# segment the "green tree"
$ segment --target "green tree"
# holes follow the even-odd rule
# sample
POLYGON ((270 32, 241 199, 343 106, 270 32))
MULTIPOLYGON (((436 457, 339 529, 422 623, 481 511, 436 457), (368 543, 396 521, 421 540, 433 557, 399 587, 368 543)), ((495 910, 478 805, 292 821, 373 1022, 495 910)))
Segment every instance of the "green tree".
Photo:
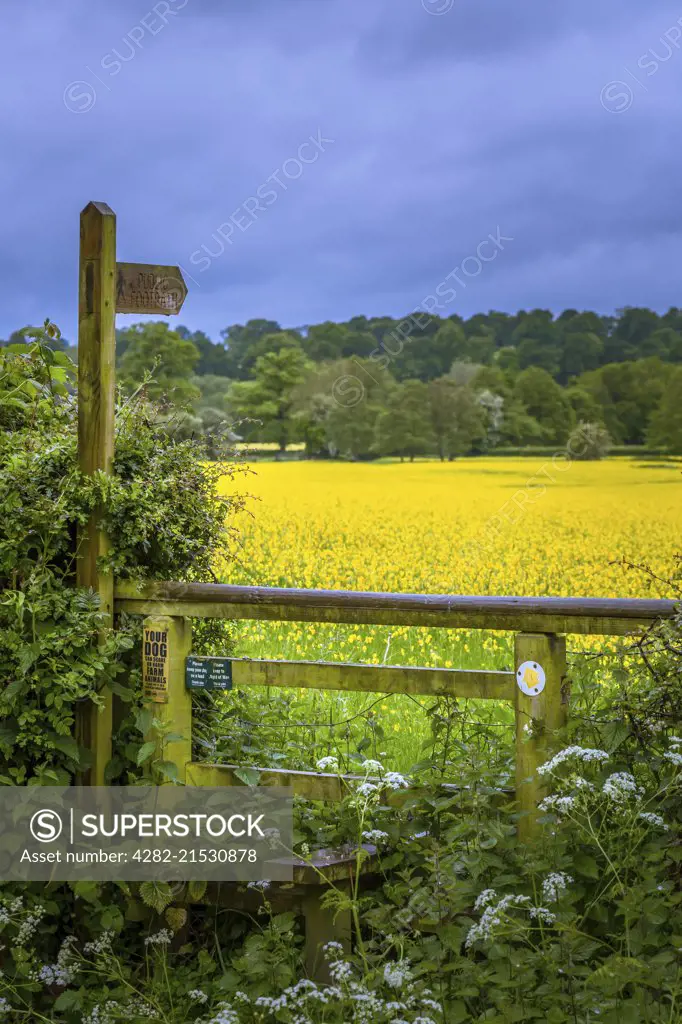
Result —
POLYGON ((428 453, 433 447, 435 441, 431 421, 428 399, 428 387, 424 382, 417 380, 409 380, 391 390, 387 397, 386 406, 378 416, 376 427, 376 447, 383 455, 398 454, 402 459, 407 456, 412 462, 415 455, 428 453))
POLYGON ((603 410, 593 393, 582 387, 577 384, 573 384, 567 388, 565 393, 572 406, 577 422, 591 423, 596 422, 601 422, 603 419, 603 410))
POLYGON ((605 342, 604 357, 604 363, 612 363, 636 360, 642 353, 645 340, 660 326, 658 315, 648 308, 632 307, 625 307, 617 311, 618 317, 610 334, 605 342))
POLYGON ((199 359, 199 352, 193 343, 182 338, 163 321, 135 324, 125 331, 125 350, 120 360, 120 379, 126 390, 132 391, 141 384, 148 373, 153 374, 145 388, 147 396, 153 401, 178 406, 186 406, 199 396, 199 391, 192 383, 190 378, 199 359))
POLYGON ((428 402, 432 432, 435 439, 439 457, 443 461, 470 452, 475 442, 482 442, 486 435, 486 414, 484 408, 471 387, 461 384, 450 378, 444 377, 428 383, 428 402))
POLYGON ((251 381, 236 381, 229 390, 228 405, 235 418, 260 421, 256 433, 262 434, 261 440, 274 440, 278 443, 280 452, 284 452, 288 444, 293 440, 296 429, 296 421, 293 415, 294 392, 305 376, 308 365, 301 348, 283 348, 283 349, 260 356, 255 363, 255 379, 251 381))
POLYGON ((552 312, 548 310, 537 309, 527 313, 520 314, 519 322, 512 335, 512 342, 517 348, 518 364, 521 370, 531 367, 541 367, 554 377, 559 373, 560 356, 558 332, 554 324, 552 312))
POLYGON ((661 327, 648 336, 641 345, 641 355, 644 357, 657 356, 661 359, 676 363, 682 361, 682 335, 677 331, 669 327, 661 327))
POLYGON ((197 376, 210 375, 227 376, 229 364, 228 350, 223 343, 215 343, 202 331, 190 332, 185 326, 179 326, 174 329, 183 339, 191 341, 199 351, 200 357, 195 369, 197 376))
POLYGON ((232 325, 221 331, 221 336, 227 349, 228 357, 224 373, 235 380, 246 380, 251 375, 251 371, 255 363, 255 359, 251 358, 250 349, 265 335, 274 334, 282 330, 277 322, 264 319, 251 319, 244 325, 238 324, 232 325))
POLYGON ((576 380, 579 386, 592 394, 602 409, 602 421, 617 444, 644 444, 650 419, 657 407, 670 374, 670 366, 655 357, 649 359, 612 363, 585 374, 576 380))
POLYGON ((558 377, 559 382, 563 385, 568 384, 570 380, 589 370, 596 369, 600 364, 604 344, 597 334, 590 332, 568 330, 563 333, 560 355, 560 367, 558 377))
POLYGON ((564 390, 552 378, 549 372, 539 367, 530 367, 519 374, 514 386, 514 395, 522 404, 527 414, 533 418, 542 428, 546 444, 561 444, 566 441, 575 423, 575 415, 564 390))
POLYGON ((682 367, 675 367, 669 375, 658 406, 651 418, 651 422, 647 434, 647 441, 651 446, 664 448, 672 454, 682 455, 682 367))

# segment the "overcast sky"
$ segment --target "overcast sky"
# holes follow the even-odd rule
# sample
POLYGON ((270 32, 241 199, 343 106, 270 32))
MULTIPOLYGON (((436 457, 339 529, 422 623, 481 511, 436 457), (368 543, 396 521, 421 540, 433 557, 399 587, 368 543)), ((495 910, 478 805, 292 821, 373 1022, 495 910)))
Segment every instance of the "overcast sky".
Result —
MULTIPOLYGON (((265 316, 290 327, 356 315, 400 315, 413 309, 455 270, 460 283, 444 314, 540 307, 613 310, 622 305, 682 306, 682 204, 680 200, 682 5, 662 0, 344 0, 0 0, 3 39, 0 171, 4 210, 0 222, 0 336, 49 316, 75 339, 79 211, 90 199, 106 201, 117 212, 119 260, 182 264, 191 290, 179 321, 216 339, 225 325, 265 316), (505 239, 496 249, 478 247, 491 234, 505 239), (479 263, 476 252, 497 256, 479 263)), ((119 317, 120 326, 141 318, 119 317)))

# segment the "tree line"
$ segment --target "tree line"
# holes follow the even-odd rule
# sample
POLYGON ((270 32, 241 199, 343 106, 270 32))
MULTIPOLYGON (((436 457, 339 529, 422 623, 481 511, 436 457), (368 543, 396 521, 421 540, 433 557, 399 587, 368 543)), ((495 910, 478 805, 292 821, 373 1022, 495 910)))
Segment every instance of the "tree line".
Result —
MULTIPOLYGON (((562 445, 578 424, 592 424, 617 445, 648 445, 682 454, 682 310, 672 307, 663 316, 647 308, 627 307, 610 316, 570 309, 555 317, 550 310, 478 313, 469 319, 413 314, 401 320, 360 316, 343 323, 328 322, 291 329, 264 318, 226 327, 216 343, 203 332, 171 327, 165 322, 137 324, 117 332, 118 374, 125 388, 134 389, 153 371, 145 386, 151 398, 167 406, 177 430, 220 434, 231 428, 249 442, 275 442, 283 452, 292 442, 304 442, 308 454, 352 457, 436 455, 443 459, 510 446, 562 445)), ((20 340, 20 331, 8 340, 20 340)))

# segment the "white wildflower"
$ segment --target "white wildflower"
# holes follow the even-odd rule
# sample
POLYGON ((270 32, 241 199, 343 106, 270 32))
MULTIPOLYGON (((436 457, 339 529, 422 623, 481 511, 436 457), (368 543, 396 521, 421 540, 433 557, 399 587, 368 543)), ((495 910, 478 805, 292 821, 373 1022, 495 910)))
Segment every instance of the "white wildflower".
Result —
POLYGON ((581 776, 575 776, 572 780, 572 784, 576 789, 581 790, 594 791, 596 786, 581 776))
POLYGON ((111 953, 111 945, 114 934, 112 930, 103 932, 99 938, 91 942, 86 943, 83 947, 84 954, 96 954, 107 955, 111 953))
POLYGON ((7 1013, 12 1009, 10 1004, 6 998, 0 996, 0 1013, 7 1013))
POLYGON ((144 941, 146 946, 165 946, 170 944, 172 940, 172 933, 167 929, 160 929, 158 932, 146 937, 144 941))
POLYGON ((403 788, 409 788, 409 781, 399 773, 395 772, 387 772, 384 778, 384 783, 392 789, 397 790, 403 788))
POLYGON ((470 928, 465 941, 465 948, 469 948, 478 940, 486 941, 491 938, 494 929, 502 923, 506 912, 509 908, 527 905, 531 901, 525 896, 509 895, 504 897, 495 905, 491 904, 486 907, 479 923, 470 928))
POLYGON ((364 797, 368 797, 377 792, 379 788, 374 784, 368 782, 364 782, 358 786, 357 791, 357 795, 364 797))
POLYGON ((380 761, 368 759, 362 763, 362 768, 366 775, 372 772, 379 774, 384 773, 384 767, 380 761))
POLYGON ((479 910, 490 904, 496 897, 496 891, 490 888, 482 891, 477 898, 474 904, 474 910, 479 910))
POLYGON ((271 884, 269 880, 259 880, 257 881, 251 881, 247 883, 247 889, 258 890, 262 892, 269 888, 271 884))
POLYGON ((529 916, 533 919, 538 919, 549 925, 555 922, 556 918, 555 914, 547 909, 542 907, 531 907, 529 911, 529 916))
POLYGON ((363 832, 362 837, 369 842, 377 845, 388 842, 390 838, 387 833, 378 829, 374 829, 372 830, 363 832))
POLYGON ((329 972, 332 980, 338 983, 349 980, 353 974, 351 964, 344 960, 338 959, 330 963, 329 968, 329 972))
POLYGON ((263 830, 263 836, 271 850, 279 848, 281 835, 279 829, 272 827, 263 830))
POLYGON ((543 799, 538 806, 541 811, 552 811, 558 814, 566 813, 574 807, 575 803, 575 798, 571 796, 562 796, 552 795, 543 799))
POLYGON ((660 828, 666 831, 670 830, 669 829, 662 816, 652 812, 640 812, 638 816, 639 818, 652 825, 660 828))
POLYGON ((642 795, 643 791, 638 787, 635 779, 630 773, 624 772, 611 774, 604 783, 602 792, 616 802, 621 803, 626 801, 631 797, 637 799, 642 795))
POLYGON ((208 995, 200 989, 194 989, 189 991, 188 995, 190 999, 200 1004, 205 1004, 208 1000, 208 995))
POLYGON ((673 764, 677 766, 682 766, 682 755, 676 751, 666 751, 663 756, 667 759, 673 764))
POLYGON ((318 770, 322 772, 329 771, 339 771, 339 764, 337 756, 326 756, 317 761, 316 766, 318 770))
POLYGON ((557 753, 553 758, 538 767, 537 771, 540 775, 552 773, 556 767, 571 758, 575 758, 584 762, 596 762, 600 763, 609 759, 609 754, 602 750, 590 748, 583 748, 579 746, 570 746, 557 753))
POLYGON ((410 963, 406 959, 395 963, 392 962, 385 964, 383 974, 384 980, 390 987, 398 989, 404 986, 412 977, 412 973, 410 970, 410 963))
POLYGON ((543 898, 548 902, 552 903, 558 901, 566 890, 568 885, 574 881, 573 877, 563 872, 555 872, 549 874, 546 879, 542 882, 542 890, 543 898))

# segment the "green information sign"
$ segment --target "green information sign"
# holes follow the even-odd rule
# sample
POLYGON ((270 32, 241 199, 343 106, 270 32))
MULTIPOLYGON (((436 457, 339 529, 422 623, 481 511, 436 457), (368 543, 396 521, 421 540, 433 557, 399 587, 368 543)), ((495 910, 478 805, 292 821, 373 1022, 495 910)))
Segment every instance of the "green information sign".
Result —
POLYGON ((232 689, 232 667, 231 658, 190 656, 186 660, 186 688, 192 690, 221 690, 226 691, 232 689))

